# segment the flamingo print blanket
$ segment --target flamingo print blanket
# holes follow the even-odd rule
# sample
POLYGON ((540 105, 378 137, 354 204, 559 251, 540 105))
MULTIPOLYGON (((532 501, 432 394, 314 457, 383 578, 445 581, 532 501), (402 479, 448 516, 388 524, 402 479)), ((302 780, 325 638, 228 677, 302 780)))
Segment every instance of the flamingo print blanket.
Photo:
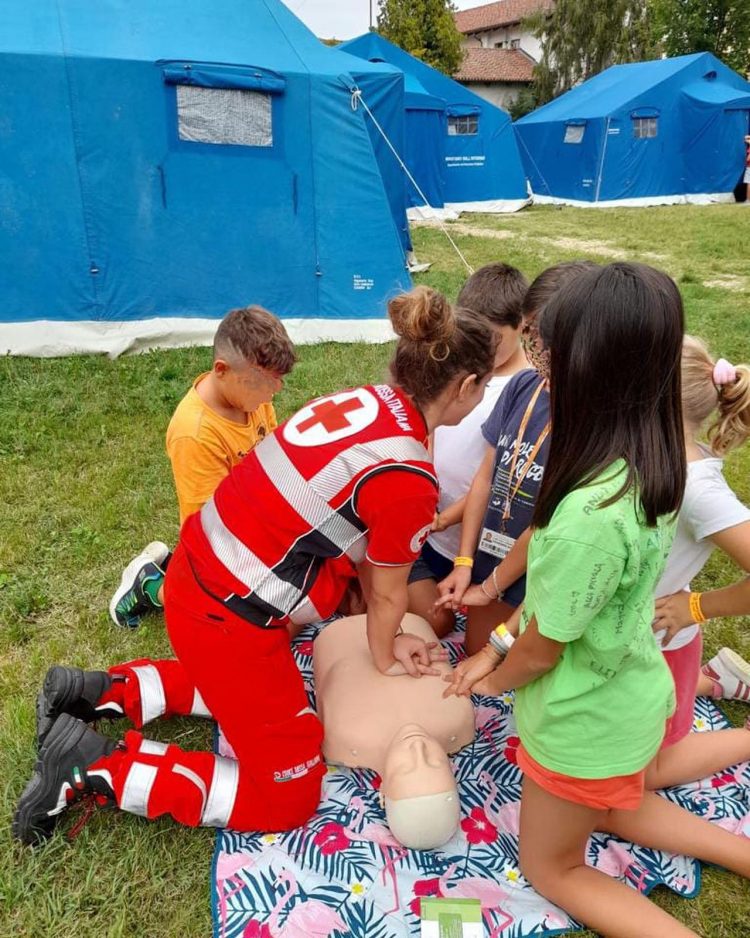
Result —
MULTIPOLYGON (((213 938, 418 938, 420 930, 419 907, 422 896, 469 897, 481 899, 487 937, 506 938, 562 934, 579 929, 577 923, 536 893, 519 872, 517 831, 521 775, 514 756, 518 743, 512 715, 512 695, 501 698, 476 698, 476 741, 453 758, 462 804, 462 820, 456 836, 438 852, 408 851, 393 841, 386 827, 378 795, 379 779, 374 772, 328 766, 320 809, 305 827, 283 834, 250 835, 218 830, 212 872, 213 938)), ((587 862, 646 893, 660 884, 687 898, 696 895, 700 887, 700 866, 696 861, 623 843, 609 836, 595 835, 589 842, 587 862)), ((750 837, 750 763, 698 783, 666 791, 664 796, 714 822, 750 837)), ((313 707, 312 650, 315 628, 309 627, 295 644, 295 652, 313 707)), ((727 721, 713 704, 699 697, 693 730, 700 733, 726 727, 727 721)), ((456 632, 446 642, 455 661, 460 652, 462 636, 456 632)), ((218 751, 229 755, 219 732, 218 751)))

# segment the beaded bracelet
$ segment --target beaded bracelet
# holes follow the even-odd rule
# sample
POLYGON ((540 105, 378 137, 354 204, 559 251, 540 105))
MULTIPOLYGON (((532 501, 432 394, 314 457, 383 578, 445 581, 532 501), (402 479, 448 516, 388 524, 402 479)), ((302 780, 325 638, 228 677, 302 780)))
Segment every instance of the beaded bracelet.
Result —
POLYGON ((457 556, 454 560, 454 567, 465 567, 472 568, 474 564, 474 559, 470 557, 462 556, 457 556))
POLYGON ((697 624, 705 623, 707 619, 703 612, 701 604, 701 592, 691 592, 689 598, 689 609, 694 622, 697 624))

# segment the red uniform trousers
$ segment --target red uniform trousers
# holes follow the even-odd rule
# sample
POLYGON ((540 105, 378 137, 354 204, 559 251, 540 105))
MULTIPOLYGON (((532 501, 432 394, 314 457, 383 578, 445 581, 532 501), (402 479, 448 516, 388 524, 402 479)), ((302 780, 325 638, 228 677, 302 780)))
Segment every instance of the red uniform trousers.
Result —
POLYGON ((303 682, 293 658, 287 629, 262 629, 243 620, 205 593, 196 581, 182 547, 178 546, 169 564, 165 585, 165 610, 168 633, 178 660, 136 661, 109 669, 126 680, 115 682, 98 705, 115 704, 138 727, 159 716, 190 715, 214 716, 234 751, 237 761, 204 752, 187 752, 174 745, 151 741, 134 731, 127 731, 123 747, 89 768, 109 775, 119 808, 151 818, 167 813, 183 825, 226 826, 243 831, 280 831, 303 825, 318 807, 324 766, 321 751, 323 732, 319 719, 309 708, 303 682))

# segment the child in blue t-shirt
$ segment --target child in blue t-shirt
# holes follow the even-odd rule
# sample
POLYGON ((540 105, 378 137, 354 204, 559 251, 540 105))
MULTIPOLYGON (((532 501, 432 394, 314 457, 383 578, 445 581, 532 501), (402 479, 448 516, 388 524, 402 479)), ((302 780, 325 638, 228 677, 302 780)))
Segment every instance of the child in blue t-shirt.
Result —
POLYGON ((456 609, 462 602, 466 591, 472 583, 477 585, 468 596, 472 603, 467 612, 466 654, 473 654, 486 644, 489 634, 499 621, 508 620, 525 595, 526 551, 530 535, 530 524, 543 474, 549 444, 548 333, 552 331, 544 326, 544 307, 559 288, 595 265, 588 262, 567 262, 550 267, 538 276, 527 291, 523 306, 523 338, 526 354, 533 367, 520 372, 512 378, 481 430, 486 444, 485 455, 469 491, 464 509, 459 553, 453 571, 439 584, 440 604, 456 609))

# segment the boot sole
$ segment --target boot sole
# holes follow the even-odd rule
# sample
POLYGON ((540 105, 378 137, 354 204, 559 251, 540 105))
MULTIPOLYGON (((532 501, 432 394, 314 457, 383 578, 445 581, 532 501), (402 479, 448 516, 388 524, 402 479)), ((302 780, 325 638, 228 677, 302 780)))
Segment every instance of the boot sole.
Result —
POLYGON ((43 692, 49 706, 59 711, 63 710, 72 700, 77 700, 81 697, 84 686, 84 675, 81 669, 68 668, 61 666, 53 666, 47 672, 43 686, 43 692), (72 680, 68 680, 68 675, 72 676, 72 680))
POLYGON ((39 753, 45 741, 47 736, 55 722, 56 716, 48 714, 47 699, 42 691, 37 695, 36 706, 36 737, 37 753, 39 753))
POLYGON ((78 669, 72 669, 54 666, 48 670, 44 680, 42 692, 37 696, 36 712, 37 750, 40 751, 51 728, 59 715, 64 712, 71 700, 79 699, 83 689, 83 672, 78 669), (72 671, 73 680, 67 680, 72 671))
POLYGON ((40 844, 50 837, 53 832, 57 816, 68 806, 66 801, 45 810, 42 806, 53 798, 60 786, 53 773, 45 773, 45 767, 48 761, 56 761, 60 754, 74 747, 87 730, 87 725, 66 714, 62 714, 54 723, 41 749, 34 769, 34 773, 19 799, 12 823, 13 837, 28 845, 35 846, 40 844))
MULTIPOLYGON (((85 685, 85 672, 80 669, 54 665, 46 674, 42 692, 38 695, 36 707, 37 741, 37 749, 40 751, 51 728, 58 716, 64 713, 88 723, 101 719, 116 719, 124 714, 113 705, 111 710, 97 710, 95 705, 83 696, 85 685)), ((105 693, 110 685, 105 681, 100 681, 99 693, 105 693)))

